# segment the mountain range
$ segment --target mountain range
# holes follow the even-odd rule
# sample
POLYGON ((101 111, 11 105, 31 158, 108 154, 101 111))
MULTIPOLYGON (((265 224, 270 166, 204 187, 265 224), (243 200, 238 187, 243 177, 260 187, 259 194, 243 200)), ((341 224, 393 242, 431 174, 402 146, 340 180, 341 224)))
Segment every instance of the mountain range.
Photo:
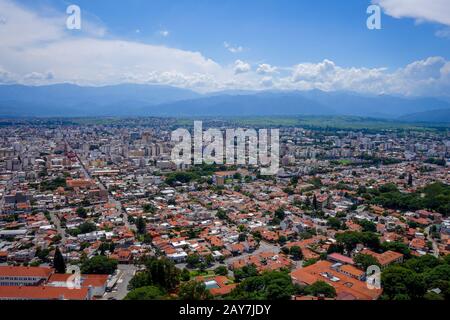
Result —
POLYGON ((225 91, 208 94, 200 94, 190 90, 167 86, 126 84, 98 87, 85 87, 69 84, 60 84, 44 86, 0 85, 0 117, 76 117, 99 116, 255 116, 286 115, 342 115, 372 117, 415 122, 450 122, 450 101, 445 99, 422 97, 416 98, 386 95, 365 95, 346 91, 328 92, 318 90, 300 91, 225 91))

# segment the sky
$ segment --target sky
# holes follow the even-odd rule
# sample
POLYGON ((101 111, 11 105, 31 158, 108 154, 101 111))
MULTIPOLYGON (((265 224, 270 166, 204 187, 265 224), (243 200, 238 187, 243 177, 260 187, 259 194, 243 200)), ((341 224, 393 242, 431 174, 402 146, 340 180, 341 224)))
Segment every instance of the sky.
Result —
POLYGON ((450 96, 450 0, 313 0, 229 0, 225 1, 203 0, 94 0, 0 0, 0 84, 17 83, 31 85, 39 85, 68 82, 83 85, 104 85, 122 83, 160 84, 187 88, 201 92, 228 90, 305 90, 318 89, 328 91, 345 90, 371 94, 390 94, 414 96, 450 96), (65 24, 69 16, 65 11, 69 5, 77 5, 81 10, 81 30, 69 30, 65 24), (366 9, 371 5, 377 5, 381 10, 381 30, 370 30, 365 23, 370 15, 366 9))

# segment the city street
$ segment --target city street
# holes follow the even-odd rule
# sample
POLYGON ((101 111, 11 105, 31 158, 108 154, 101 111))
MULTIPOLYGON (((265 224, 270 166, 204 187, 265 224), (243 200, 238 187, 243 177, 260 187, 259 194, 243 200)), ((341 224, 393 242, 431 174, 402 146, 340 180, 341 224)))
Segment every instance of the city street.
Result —
POLYGON ((120 273, 119 278, 112 292, 108 292, 103 296, 102 300, 123 300, 128 293, 128 285, 130 281, 136 273, 137 267, 133 265, 118 265, 118 269, 120 273))

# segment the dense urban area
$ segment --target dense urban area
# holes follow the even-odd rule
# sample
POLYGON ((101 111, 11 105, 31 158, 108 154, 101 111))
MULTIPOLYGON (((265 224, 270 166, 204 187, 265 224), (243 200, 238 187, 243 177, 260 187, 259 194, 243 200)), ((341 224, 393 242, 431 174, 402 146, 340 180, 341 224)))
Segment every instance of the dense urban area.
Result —
MULTIPOLYGON (((176 166, 171 160, 171 131, 180 126, 180 120, 154 118, 146 119, 71 121, 22 120, 15 123, 2 122, 0 133, 0 300, 50 299, 55 300, 157 300, 165 299, 199 300, 220 299, 243 300, 263 299, 276 300, 444 300, 450 297, 450 132, 445 129, 428 128, 367 129, 280 125, 280 170, 276 176, 261 176, 257 166, 214 165, 176 166)), ((236 123, 205 121, 205 127, 234 128, 236 123)), ((184 120, 186 127, 192 126, 193 121, 184 120)))

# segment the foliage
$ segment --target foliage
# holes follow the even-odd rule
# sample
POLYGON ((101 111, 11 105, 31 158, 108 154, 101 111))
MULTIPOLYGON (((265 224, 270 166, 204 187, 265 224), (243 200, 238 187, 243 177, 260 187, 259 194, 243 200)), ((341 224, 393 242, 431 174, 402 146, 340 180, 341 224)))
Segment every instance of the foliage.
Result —
POLYGON ((142 301, 147 300, 162 300, 165 298, 166 294, 161 288, 154 286, 146 286, 144 287, 140 287, 129 292, 125 298, 125 300, 138 300, 142 301))
POLYGON ((308 286, 304 289, 305 294, 318 297, 323 295, 323 296, 328 298, 332 298, 336 297, 336 291, 334 287, 327 283, 323 281, 318 281, 308 286))
POLYGON ((381 279, 383 288, 383 298, 389 300, 415 300, 433 297, 433 301, 442 298, 448 299, 450 284, 450 259, 440 259, 430 255, 424 255, 424 256, 412 258, 400 265, 394 265, 387 268, 383 271, 381 279), (442 293, 438 296, 426 293, 433 289, 440 289, 442 293))
POLYGON ((252 263, 251 265, 247 265, 240 269, 238 269, 234 270, 234 276, 237 282, 239 282, 246 278, 253 277, 259 274, 256 268, 252 263))
POLYGON ((349 252, 356 248, 356 245, 360 243, 369 248, 377 250, 380 246, 379 236, 377 234, 370 232, 347 231, 336 235, 337 245, 343 245, 348 252, 349 252))
POLYGON ((296 261, 297 260, 301 260, 303 258, 303 254, 301 248, 298 246, 292 246, 290 249, 290 253, 296 261))
POLYGON ((154 257, 150 257, 145 262, 146 270, 135 275, 130 282, 130 288, 135 288, 147 286, 157 286, 165 290, 169 291, 173 291, 178 285, 180 281, 180 270, 175 267, 174 263, 166 258, 158 259, 154 257))
POLYGON ((193 281, 188 281, 190 282, 183 283, 180 287, 180 289, 178 295, 181 300, 195 301, 212 299, 212 296, 206 286, 203 282, 193 281))
POLYGON ((116 260, 105 257, 106 256, 98 255, 100 256, 95 256, 90 259, 85 261, 82 265, 81 268, 81 272, 84 274, 112 274, 117 269, 117 265, 118 263, 116 260))
POLYGON ((66 184, 66 179, 59 177, 56 178, 50 181, 45 181, 41 182, 40 187, 42 191, 54 191, 60 187, 66 188, 64 187, 68 186, 66 184))
POLYGON ((57 247, 55 251, 55 253, 53 261, 53 266, 55 270, 56 273, 61 274, 65 274, 66 272, 66 266, 63 255, 62 254, 59 248, 57 247))
POLYGON ((248 278, 241 282, 230 294, 227 298, 235 300, 290 300, 293 293, 294 294, 295 290, 289 273, 285 272, 272 271, 263 273, 261 276, 256 276, 248 278))
POLYGON ((221 266, 217 267, 214 271, 216 275, 225 276, 228 274, 228 269, 224 266, 221 266))
POLYGON ((142 235, 147 233, 146 227, 146 223, 143 217, 138 217, 135 221, 136 226, 138 234, 142 235))
POLYGON ((368 268, 369 267, 373 265, 380 266, 380 265, 377 259, 374 257, 370 255, 364 254, 357 254, 353 259, 356 264, 363 270, 367 270, 368 268))
POLYGON ((371 221, 362 219, 364 220, 359 220, 358 223, 362 228, 363 232, 375 232, 377 231, 376 226, 376 224, 371 221))
POLYGON ((389 184, 381 187, 377 190, 371 191, 376 197, 371 201, 375 204, 381 205, 384 207, 397 210, 409 210, 414 211, 422 209, 434 210, 446 216, 450 215, 450 185, 445 184, 440 182, 436 182, 427 186, 424 188, 414 193, 401 193, 395 185, 389 184), (420 194, 424 194, 423 198, 420 194))

